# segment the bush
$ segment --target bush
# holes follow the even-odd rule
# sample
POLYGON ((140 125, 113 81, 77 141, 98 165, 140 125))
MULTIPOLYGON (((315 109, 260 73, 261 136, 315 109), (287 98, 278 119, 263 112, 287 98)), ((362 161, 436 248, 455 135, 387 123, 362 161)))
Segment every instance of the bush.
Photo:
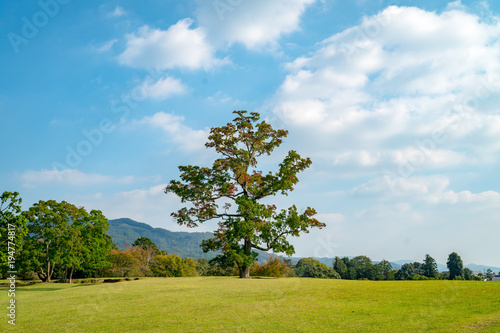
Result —
POLYGON ((315 259, 311 258, 304 258, 299 260, 295 267, 295 275, 302 277, 322 278, 326 278, 341 279, 340 275, 332 268, 322 263, 315 259))
POLYGON ((265 265, 254 264, 250 269, 250 275, 253 276, 281 277, 285 277, 292 276, 293 272, 286 262, 281 261, 280 259, 271 257, 265 265))

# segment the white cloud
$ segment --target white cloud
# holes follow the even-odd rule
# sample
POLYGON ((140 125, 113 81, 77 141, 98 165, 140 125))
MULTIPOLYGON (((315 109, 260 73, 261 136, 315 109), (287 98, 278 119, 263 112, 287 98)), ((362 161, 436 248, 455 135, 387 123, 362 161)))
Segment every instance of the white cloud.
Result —
POLYGON ((208 37, 213 43, 219 47, 229 46, 235 43, 243 43, 247 48, 254 49, 269 46, 275 46, 277 42, 282 36, 299 30, 300 17, 308 6, 317 0, 280 0, 268 1, 264 0, 246 1, 205 1, 199 0, 198 5, 197 16, 199 24, 207 29, 208 37))
POLYGON ((290 71, 270 103, 273 114, 290 128, 307 137, 308 148, 329 159, 333 156, 336 165, 351 163, 358 166, 379 167, 385 163, 400 164, 420 151, 419 142, 433 141, 431 150, 426 152, 426 163, 422 167, 444 168, 491 162, 500 150, 499 113, 495 102, 500 95, 500 44, 498 37, 500 30, 500 19, 491 18, 488 22, 455 6, 439 14, 411 7, 390 7, 376 15, 364 18, 361 24, 337 34, 318 44, 318 50, 309 55, 298 58, 285 67, 290 71))
POLYGON ((110 17, 118 17, 123 16, 127 14, 125 10, 122 7, 118 6, 113 10, 114 11, 108 13, 107 16, 110 17))
POLYGON ((117 39, 113 39, 113 40, 108 41, 101 46, 96 48, 95 50, 100 53, 103 53, 108 51, 112 49, 113 45, 118 41, 117 39))
POLYGON ((450 204, 454 205, 459 204, 482 203, 487 205, 491 208, 500 205, 500 193, 493 191, 486 191, 478 193, 473 193, 467 190, 457 192, 449 189, 450 181, 448 177, 440 175, 426 176, 398 177, 393 175, 386 175, 373 179, 353 189, 351 193, 356 196, 370 196, 375 197, 382 201, 390 201, 394 202, 410 200, 418 204, 418 202, 435 205, 444 204, 450 204))
POLYGON ((127 35, 127 45, 125 51, 119 55, 118 59, 121 64, 138 68, 154 68, 162 70, 176 68, 201 69, 209 69, 225 63, 225 61, 215 58, 214 50, 210 44, 206 41, 204 29, 200 28, 190 29, 193 22, 191 19, 183 19, 174 24, 167 30, 154 29, 148 26, 143 26, 134 34, 127 35))
POLYGON ((24 186, 29 187, 45 184, 58 184, 83 186, 107 183, 122 184, 131 184, 137 180, 134 176, 120 177, 109 176, 92 173, 85 173, 75 169, 60 170, 52 169, 54 170, 27 171, 21 174, 20 178, 24 186))
POLYGON ((148 116, 132 123, 133 126, 142 125, 146 125, 154 128, 158 128, 165 132, 171 140, 179 144, 180 148, 189 151, 194 151, 204 149, 204 145, 208 137, 208 129, 200 130, 195 130, 183 124, 184 118, 183 116, 179 116, 163 112, 158 112, 152 116, 148 116))
POLYGON ((181 81, 169 76, 167 76, 162 78, 155 82, 152 80, 148 80, 143 83, 143 87, 145 90, 147 97, 155 99, 163 100, 168 98, 173 95, 177 95, 184 94, 187 90, 186 86, 183 85, 181 81))

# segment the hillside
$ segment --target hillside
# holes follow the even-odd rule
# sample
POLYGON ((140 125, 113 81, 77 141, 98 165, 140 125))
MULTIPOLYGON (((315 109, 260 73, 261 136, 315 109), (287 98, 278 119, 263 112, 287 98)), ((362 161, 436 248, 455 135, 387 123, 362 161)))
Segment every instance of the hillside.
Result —
POLYGON ((160 250, 163 250, 171 254, 175 253, 182 257, 205 258, 209 259, 215 256, 215 252, 204 253, 200 247, 202 240, 212 237, 212 233, 208 232, 175 232, 160 228, 154 228, 147 224, 138 222, 127 218, 119 218, 121 219, 109 220, 110 227, 108 233, 112 238, 116 245, 121 249, 131 246, 136 239, 140 237, 146 237, 152 240, 160 250))

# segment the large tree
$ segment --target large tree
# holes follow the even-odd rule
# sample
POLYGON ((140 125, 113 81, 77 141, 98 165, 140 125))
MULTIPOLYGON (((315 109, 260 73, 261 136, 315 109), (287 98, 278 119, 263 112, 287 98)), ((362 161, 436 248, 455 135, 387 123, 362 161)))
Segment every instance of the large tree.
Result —
POLYGON ((280 193, 286 195, 298 181, 297 174, 310 166, 312 161, 308 158, 303 158, 295 151, 291 150, 280 164, 277 171, 265 174, 257 169, 258 157, 269 154, 282 143, 282 139, 289 133, 283 129, 276 130, 264 121, 260 121, 260 114, 253 112, 249 114, 245 111, 234 111, 237 117, 225 126, 212 128, 206 144, 206 148, 213 148, 221 156, 216 159, 211 167, 187 166, 179 166, 181 181, 172 180, 166 189, 166 193, 174 193, 180 197, 183 202, 191 202, 191 207, 185 207, 171 214, 179 224, 194 227, 203 222, 216 219, 219 227, 214 233, 214 237, 202 242, 202 248, 205 253, 211 250, 222 251, 213 261, 223 266, 238 265, 241 278, 249 278, 249 268, 256 260, 258 254, 251 249, 266 251, 271 250, 289 255, 294 254, 294 246, 288 242, 287 236, 299 236, 300 232, 306 232, 313 227, 321 228, 326 225, 314 218, 315 209, 308 207, 300 213, 295 205, 279 212, 275 205, 259 203, 261 200, 280 193))
POLYGON ((37 202, 27 211, 22 213, 28 220, 28 233, 25 239, 25 248, 22 254, 24 264, 26 269, 33 270, 43 282, 50 282, 57 267, 63 272, 63 280, 69 275, 70 282, 74 271, 82 269, 91 270, 105 267, 107 263, 107 254, 111 249, 111 243, 105 233, 109 226, 107 220, 100 211, 93 210, 89 213, 82 207, 78 208, 71 204, 64 201, 60 202, 51 200, 37 202))
POLYGON ((449 270, 449 279, 452 280, 459 276, 463 277, 463 263, 461 258, 456 252, 452 252, 449 256, 447 262, 447 266, 449 270))

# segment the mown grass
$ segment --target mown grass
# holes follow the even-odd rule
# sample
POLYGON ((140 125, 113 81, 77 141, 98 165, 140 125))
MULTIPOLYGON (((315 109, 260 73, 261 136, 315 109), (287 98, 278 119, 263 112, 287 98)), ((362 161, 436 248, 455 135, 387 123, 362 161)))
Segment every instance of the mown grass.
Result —
MULTIPOLYGON (((41 332, 429 332, 500 332, 500 283, 493 282, 451 281, 354 281, 293 278, 244 280, 228 277, 202 277, 196 278, 151 278, 107 284, 40 284, 16 288, 17 314, 16 327, 7 324, 6 306, 2 306, 4 313, 0 331, 41 332)), ((0 287, 2 304, 7 305, 8 300, 6 287, 0 287)))

